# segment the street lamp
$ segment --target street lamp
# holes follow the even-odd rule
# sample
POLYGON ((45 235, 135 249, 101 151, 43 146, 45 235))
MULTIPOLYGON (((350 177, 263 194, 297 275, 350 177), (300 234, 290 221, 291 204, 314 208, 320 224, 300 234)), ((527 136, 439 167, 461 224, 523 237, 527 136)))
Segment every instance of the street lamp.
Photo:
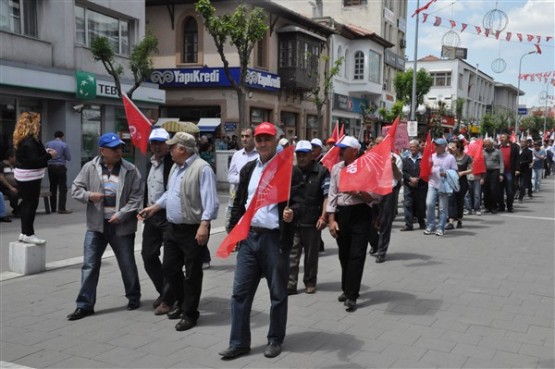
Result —
POLYGON ((515 120, 515 127, 514 131, 516 132, 518 128, 517 128, 520 122, 520 116, 518 112, 519 106, 520 94, 521 90, 520 92, 521 71, 522 61, 525 56, 537 53, 537 51, 531 51, 522 55, 519 62, 518 82, 517 89, 517 116, 515 120))
POLYGON ((408 115, 411 111, 411 106, 409 105, 404 105, 402 109, 402 112, 405 117, 408 117, 408 115))

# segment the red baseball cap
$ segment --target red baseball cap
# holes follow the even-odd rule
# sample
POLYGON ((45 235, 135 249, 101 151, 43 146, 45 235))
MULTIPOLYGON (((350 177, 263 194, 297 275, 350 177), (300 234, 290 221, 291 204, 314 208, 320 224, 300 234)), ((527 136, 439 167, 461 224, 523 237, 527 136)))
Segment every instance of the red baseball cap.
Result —
POLYGON ((267 122, 263 122, 259 124, 259 125, 255 127, 254 136, 265 134, 273 136, 277 136, 277 130, 274 124, 267 122))

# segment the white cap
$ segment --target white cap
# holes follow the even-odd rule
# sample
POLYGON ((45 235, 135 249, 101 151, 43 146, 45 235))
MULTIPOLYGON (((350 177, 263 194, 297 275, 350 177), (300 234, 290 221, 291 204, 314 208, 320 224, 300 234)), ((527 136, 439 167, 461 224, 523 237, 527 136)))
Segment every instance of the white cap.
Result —
POLYGON ((279 140, 279 145, 284 146, 290 143, 289 142, 286 138, 285 138, 283 138, 279 140))
POLYGON ((341 141, 335 145, 341 148, 345 148, 349 147, 351 148, 360 149, 361 147, 359 141, 355 138, 351 136, 345 136, 341 141))
POLYGON ((168 141, 170 137, 168 132, 163 128, 157 128, 153 129, 149 137, 149 141, 158 141, 163 142, 168 141))
POLYGON ((310 142, 306 140, 300 140, 296 145, 295 152, 311 152, 312 150, 312 146, 310 142))
POLYGON ((317 138, 315 138, 310 141, 311 145, 315 145, 320 147, 323 148, 323 144, 321 140, 317 138))

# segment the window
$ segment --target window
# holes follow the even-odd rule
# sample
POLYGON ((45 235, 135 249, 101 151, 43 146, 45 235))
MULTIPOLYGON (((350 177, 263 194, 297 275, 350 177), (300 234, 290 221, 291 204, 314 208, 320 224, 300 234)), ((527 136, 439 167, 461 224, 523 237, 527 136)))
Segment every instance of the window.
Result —
POLYGON ((279 67, 282 68, 292 67, 310 70, 317 70, 320 53, 320 47, 315 43, 302 38, 296 38, 294 39, 285 39, 280 41, 279 46, 279 67))
POLYGON ((378 53, 374 51, 370 50, 369 53, 369 81, 376 83, 380 83, 381 71, 381 55, 378 53))
POLYGON ((0 29, 4 31, 36 37, 38 36, 37 27, 37 4, 36 0, 0 0, 0 29))
POLYGON ((100 13, 80 6, 75 6, 76 37, 76 42, 86 46, 90 46, 96 37, 106 37, 116 54, 125 55, 129 55, 130 51, 130 31, 133 30, 131 21, 117 18, 100 13))
POLYGON ((451 85, 451 72, 432 72, 430 73, 433 79, 433 86, 446 87, 452 86, 451 85))
POLYGON ((267 32, 262 39, 258 41, 254 50, 255 52, 255 66, 261 68, 267 69, 269 67, 268 64, 268 37, 267 32))
POLYGON ((348 54, 349 50, 347 49, 346 48, 344 55, 344 70, 343 68, 344 74, 344 78, 348 78, 349 64, 348 54))
POLYGON ((196 19, 193 17, 189 17, 184 21, 183 32, 183 63, 198 63, 198 25, 196 19))
POLYGON ((356 51, 354 57, 354 72, 353 79, 356 80, 360 80, 364 79, 364 56, 363 52, 359 51, 356 51))
POLYGON ((343 0, 343 6, 347 7, 350 6, 365 5, 367 4, 367 0, 343 0))

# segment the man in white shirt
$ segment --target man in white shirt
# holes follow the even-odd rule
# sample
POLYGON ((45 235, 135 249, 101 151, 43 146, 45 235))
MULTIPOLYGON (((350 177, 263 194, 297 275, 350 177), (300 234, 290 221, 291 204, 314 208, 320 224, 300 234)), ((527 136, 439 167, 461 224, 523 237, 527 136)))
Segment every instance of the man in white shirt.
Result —
POLYGON ((232 207, 240 176, 240 172, 244 165, 249 162, 258 158, 258 153, 255 148, 253 132, 253 128, 246 128, 241 131, 241 141, 243 148, 234 153, 229 166, 228 175, 228 181, 230 185, 230 199, 226 211, 226 220, 225 224, 226 230, 229 234, 229 221, 232 207))

